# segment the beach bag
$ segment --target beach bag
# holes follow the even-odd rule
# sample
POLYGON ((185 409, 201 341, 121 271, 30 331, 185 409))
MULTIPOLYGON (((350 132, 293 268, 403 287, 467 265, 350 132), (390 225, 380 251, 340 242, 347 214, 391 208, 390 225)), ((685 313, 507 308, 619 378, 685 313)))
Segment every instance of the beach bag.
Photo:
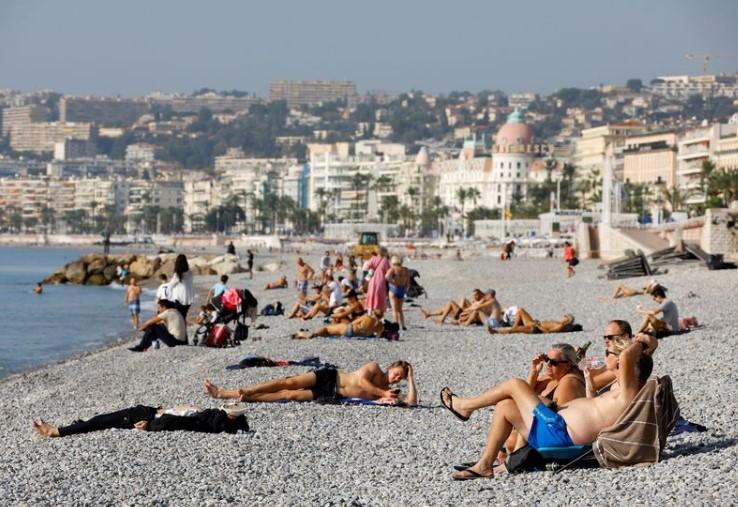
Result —
POLYGON ((571 259, 569 263, 572 267, 577 266, 579 263, 579 261, 577 257, 575 257, 571 259))
POLYGON ((211 329, 207 339, 207 347, 220 348, 227 346, 230 340, 231 332, 227 325, 214 325, 211 329))
POLYGON ((399 340, 400 335, 399 331, 400 327, 398 323, 385 320, 384 323, 384 330, 382 336, 388 340, 395 341, 399 340))
POLYGON ((234 311, 241 304, 242 300, 238 290, 234 288, 227 288, 221 296, 221 303, 224 309, 230 311, 234 311))
POLYGON ((602 467, 610 468, 657 463, 666 444, 666 439, 679 417, 679 407, 674 395, 670 376, 649 379, 638 394, 613 425, 601 431, 593 445, 593 449, 596 459, 602 467))
POLYGON ((260 315, 265 316, 271 316, 275 315, 276 310, 273 304, 267 304, 266 306, 261 309, 260 315))
POLYGON ((542 455, 535 449, 528 445, 526 445, 509 454, 505 461, 505 465, 509 473, 515 474, 515 473, 539 471, 545 470, 545 461, 542 455))
POLYGON ((235 343, 237 344, 248 339, 249 327, 245 324, 241 322, 237 322, 235 327, 234 338, 235 343))

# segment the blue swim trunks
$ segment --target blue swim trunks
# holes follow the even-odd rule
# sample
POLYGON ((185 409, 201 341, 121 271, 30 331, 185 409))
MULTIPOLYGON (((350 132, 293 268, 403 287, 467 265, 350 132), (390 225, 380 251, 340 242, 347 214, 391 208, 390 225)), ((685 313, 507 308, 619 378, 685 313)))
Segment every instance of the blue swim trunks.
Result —
POLYGON ((530 446, 537 450, 541 448, 550 447, 567 447, 575 445, 572 441, 567 431, 565 420, 559 414, 547 407, 541 402, 535 408, 533 412, 533 421, 528 438, 528 442, 530 446))
POLYGON ((136 315, 140 314, 140 300, 137 299, 128 303, 128 308, 131 315, 136 315))

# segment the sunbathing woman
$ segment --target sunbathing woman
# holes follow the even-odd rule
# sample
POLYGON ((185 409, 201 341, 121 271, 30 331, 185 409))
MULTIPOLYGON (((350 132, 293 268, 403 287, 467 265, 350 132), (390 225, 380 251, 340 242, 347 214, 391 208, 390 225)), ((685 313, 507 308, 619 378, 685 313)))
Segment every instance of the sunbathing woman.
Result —
MULTIPOLYGON (((447 304, 443 307, 435 310, 427 311, 421 307, 420 310, 426 319, 435 316, 441 316, 439 323, 443 324, 447 318, 458 319, 463 310, 469 307, 472 303, 464 297, 458 303, 450 299, 447 304)), ((484 297, 484 293, 479 289, 473 289, 472 294, 472 302, 478 302, 484 297)))
POLYGON ((566 314, 558 320, 540 321, 533 319, 525 309, 519 307, 515 319, 510 327, 504 327, 494 328, 488 325, 487 329, 490 334, 545 334, 582 331, 582 326, 578 324, 574 324, 574 317, 570 314, 566 314))
POLYGON ((166 431, 183 430, 214 433, 226 432, 235 433, 240 430, 248 431, 249 427, 245 417, 245 407, 235 404, 223 406, 219 409, 210 409, 202 410, 190 405, 180 405, 170 408, 144 406, 140 405, 115 412, 95 416, 88 420, 77 420, 69 426, 54 426, 41 419, 33 420, 33 430, 38 434, 44 437, 61 437, 115 428, 120 429, 132 429, 154 431, 166 431))
POLYGON ((383 312, 375 309, 372 313, 363 315, 348 323, 339 323, 327 325, 312 333, 301 331, 292 335, 292 339, 311 339, 316 337, 337 336, 349 338, 352 337, 382 337, 384 331, 383 312))
POLYGON ((288 288, 289 284, 286 275, 282 275, 277 281, 268 283, 264 288, 264 290, 281 289, 288 288))
POLYGON ((651 280, 648 285, 640 289, 634 289, 627 287, 620 283, 616 288, 612 296, 613 299, 626 298, 633 297, 639 295, 650 295, 654 289, 660 285, 655 280, 651 280))
POLYGON ((495 406, 485 448, 480 458, 473 466, 452 475, 455 480, 488 478, 494 476, 493 463, 512 430, 516 429, 535 450, 544 447, 567 447, 575 445, 591 444, 603 429, 613 424, 628 407, 651 375, 653 364, 651 354, 655 347, 655 338, 639 334, 624 350, 616 350, 611 343, 606 354, 607 369, 617 372, 617 384, 608 392, 594 398, 576 398, 554 411, 547 407, 529 384, 522 379, 510 379, 475 397, 465 398, 458 397, 448 387, 441 390, 441 403, 462 422, 468 420, 475 411, 486 407, 495 406))
POLYGON ((412 366, 404 361, 397 361, 389 365, 386 374, 376 362, 367 363, 354 372, 345 372, 329 368, 318 369, 301 375, 273 380, 250 386, 232 390, 222 389, 205 379, 205 389, 211 397, 223 399, 237 399, 248 402, 308 401, 333 402, 340 398, 355 398, 391 404, 401 402, 411 405, 417 405, 417 390, 412 366), (408 392, 406 396, 399 395, 399 390, 389 388, 404 379, 408 380, 408 392))

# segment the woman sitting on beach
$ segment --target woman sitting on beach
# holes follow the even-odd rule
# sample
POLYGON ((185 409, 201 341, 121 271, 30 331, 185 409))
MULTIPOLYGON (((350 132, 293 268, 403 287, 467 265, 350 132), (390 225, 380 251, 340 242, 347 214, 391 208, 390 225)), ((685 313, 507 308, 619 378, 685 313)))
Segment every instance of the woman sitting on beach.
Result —
POLYGON ((447 304, 444 306, 435 310, 427 311, 421 307, 420 310, 426 319, 435 316, 440 316, 441 318, 438 323, 443 324, 447 318, 450 318, 457 321, 463 310, 467 309, 473 302, 478 302, 484 297, 484 293, 479 289, 474 288, 471 296, 472 302, 463 297, 458 303, 450 299, 447 304))
MULTIPOLYGON (((548 407, 555 411, 558 406, 563 406, 571 400, 586 396, 585 382, 583 374, 578 365, 580 358, 575 348, 569 344, 559 343, 551 346, 547 354, 539 354, 532 360, 527 382, 538 395, 541 401, 548 407), (545 364, 545 374, 541 375, 545 364)), ((518 450, 528 443, 518 432, 513 431, 505 444, 508 453, 518 450)), ((500 463, 505 458, 501 456, 500 463)))
POLYGON ((171 408, 155 407, 140 405, 114 412, 95 416, 88 420, 76 420, 72 425, 56 427, 41 419, 33 420, 33 430, 42 437, 61 437, 109 429, 132 429, 154 431, 169 431, 182 430, 213 433, 235 433, 239 431, 248 431, 249 427, 245 415, 246 410, 245 406, 234 404, 224 406, 219 409, 207 409, 203 410, 190 405, 179 405, 171 408))
POLYGON ((341 398, 356 398, 390 404, 404 403, 411 406, 417 405, 417 390, 412 366, 407 361, 397 361, 389 365, 385 373, 377 362, 370 362, 353 372, 345 372, 330 368, 322 368, 296 376, 277 379, 238 389, 228 390, 219 387, 205 379, 205 389, 210 396, 220 399, 239 399, 246 402, 312 401, 333 402, 341 398), (404 379, 408 380, 408 393, 404 396, 399 394, 399 389, 390 389, 391 385, 396 384, 404 379))
POLYGON ((350 322, 330 324, 321 328, 313 333, 301 331, 292 335, 292 339, 312 339, 316 337, 322 337, 331 336, 351 338, 354 337, 382 337, 384 330, 383 314, 379 309, 372 312, 361 316, 350 322))
POLYGON ((289 287, 288 279, 286 275, 282 275, 277 281, 268 283, 266 285, 263 290, 284 289, 289 287))
POLYGON ((288 319, 297 318, 302 318, 309 312, 312 307, 320 301, 323 296, 323 286, 319 285, 313 286, 314 294, 308 296, 304 296, 304 301, 302 297, 294 304, 287 317, 288 319))
POLYGON ((570 314, 566 314, 558 320, 539 321, 532 318, 528 312, 523 308, 519 308, 511 326, 495 328, 488 326, 487 329, 490 334, 546 334, 582 331, 582 326, 574 323, 574 316, 570 314))

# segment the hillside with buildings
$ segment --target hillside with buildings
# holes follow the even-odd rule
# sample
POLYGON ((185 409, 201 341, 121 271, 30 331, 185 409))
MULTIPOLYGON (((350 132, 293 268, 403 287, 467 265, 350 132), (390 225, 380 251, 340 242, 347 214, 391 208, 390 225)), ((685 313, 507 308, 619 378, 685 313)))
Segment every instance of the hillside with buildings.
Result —
POLYGON ((473 227, 476 220, 536 218, 545 212, 602 213, 603 187, 611 202, 607 207, 643 222, 662 221, 675 212, 698 214, 707 207, 728 205, 738 193, 738 75, 661 76, 645 84, 636 78, 622 85, 602 85, 592 89, 564 88, 546 96, 531 93, 457 92, 441 95, 412 91, 393 96, 380 92, 360 94, 350 81, 275 81, 267 99, 239 91, 198 90, 190 96, 156 92, 143 97, 78 97, 55 93, 0 90, 0 232, 71 233, 192 233, 205 231, 299 234, 318 232, 325 223, 379 222, 397 224, 401 233, 426 236, 496 235, 473 227))

